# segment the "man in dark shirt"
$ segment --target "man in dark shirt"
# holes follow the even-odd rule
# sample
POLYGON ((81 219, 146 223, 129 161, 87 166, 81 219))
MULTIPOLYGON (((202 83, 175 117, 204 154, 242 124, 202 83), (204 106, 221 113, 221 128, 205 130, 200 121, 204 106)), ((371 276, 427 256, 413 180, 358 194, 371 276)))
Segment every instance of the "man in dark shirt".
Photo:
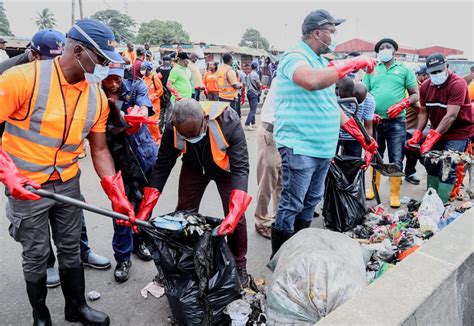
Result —
MULTIPOLYGON (((407 143, 406 149, 410 150, 421 141, 422 132, 429 118, 432 128, 421 146, 420 153, 425 153, 431 150, 452 150, 461 152, 465 151, 472 130, 473 120, 473 114, 466 81, 462 78, 453 73, 448 71, 445 57, 441 54, 435 53, 428 57, 426 63, 430 79, 425 81, 420 88, 420 100, 421 110, 418 116, 418 125, 411 138, 407 143)), ((443 173, 441 163, 433 163, 427 157, 424 164, 428 174, 427 186, 436 189, 443 202, 448 202, 455 180, 456 164, 452 164, 449 174, 445 181, 442 177, 443 173)))
POLYGON ((166 87, 169 75, 173 67, 171 63, 171 58, 168 54, 162 57, 163 63, 156 70, 156 71, 160 77, 163 87, 163 94, 161 97, 161 108, 160 112, 159 123, 160 131, 163 132, 164 125, 169 119, 171 113, 172 107, 171 100, 171 94, 167 87, 166 87))
POLYGON ((142 76, 140 73, 140 68, 142 64, 145 59, 145 55, 146 51, 143 47, 138 47, 136 50, 136 54, 137 56, 135 61, 132 65, 131 71, 134 80, 137 80, 142 78, 142 76))

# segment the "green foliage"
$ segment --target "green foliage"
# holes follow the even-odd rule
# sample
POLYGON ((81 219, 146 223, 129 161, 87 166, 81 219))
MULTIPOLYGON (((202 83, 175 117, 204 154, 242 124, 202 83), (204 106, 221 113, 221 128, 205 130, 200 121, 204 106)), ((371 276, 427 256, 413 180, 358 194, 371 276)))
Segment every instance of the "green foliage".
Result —
POLYGON ((46 29, 51 29, 58 25, 57 24, 57 23, 53 13, 51 12, 49 8, 44 8, 42 11, 37 13, 37 17, 34 23, 38 26, 39 30, 46 29))
POLYGON ((0 1, 0 35, 5 36, 14 36, 10 29, 10 25, 8 19, 6 15, 5 8, 4 9, 3 1, 0 1))
POLYGON ((184 31, 183 26, 179 23, 175 21, 162 21, 154 19, 148 22, 142 23, 139 29, 137 36, 137 42, 142 43, 148 42, 155 45, 169 44, 180 43, 189 43, 190 39, 188 33, 184 31))
POLYGON ((121 42, 125 43, 134 41, 134 34, 133 30, 136 25, 135 21, 127 14, 123 14, 116 10, 112 9, 105 10, 99 11, 92 15, 91 18, 101 21, 109 27, 114 33, 117 42, 121 42))
POLYGON ((254 48, 261 49, 269 50, 270 45, 269 44, 268 40, 264 37, 262 36, 258 30, 252 28, 248 28, 245 32, 242 37, 242 39, 239 44, 241 46, 246 46, 254 48))

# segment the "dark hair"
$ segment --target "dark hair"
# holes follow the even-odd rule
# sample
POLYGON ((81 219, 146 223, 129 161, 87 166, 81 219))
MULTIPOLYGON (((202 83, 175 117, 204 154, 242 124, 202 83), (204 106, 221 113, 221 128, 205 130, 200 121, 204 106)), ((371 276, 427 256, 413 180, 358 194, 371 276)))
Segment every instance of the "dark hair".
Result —
POLYGON ((349 53, 348 52, 347 56, 356 57, 361 55, 361 53, 359 52, 354 51, 349 53))
POLYGON ((136 50, 137 57, 138 56, 140 56, 145 55, 146 51, 143 47, 138 47, 136 50))
POLYGON ((224 53, 224 54, 222 58, 224 63, 227 64, 228 64, 232 62, 232 55, 229 53, 224 53))

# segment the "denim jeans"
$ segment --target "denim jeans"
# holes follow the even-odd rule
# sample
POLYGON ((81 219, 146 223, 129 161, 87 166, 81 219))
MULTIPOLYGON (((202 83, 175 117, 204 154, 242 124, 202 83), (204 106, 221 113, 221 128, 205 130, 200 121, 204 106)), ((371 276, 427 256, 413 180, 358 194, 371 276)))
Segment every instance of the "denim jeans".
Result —
POLYGON ((245 125, 248 126, 251 124, 255 125, 255 117, 257 108, 258 100, 258 95, 251 91, 249 91, 247 95, 247 96, 249 102, 250 110, 246 120, 245 125))
POLYGON ((276 215, 275 228, 284 232, 293 232, 295 220, 308 221, 312 221, 315 208, 322 198, 324 193, 324 183, 331 159, 321 158, 317 158, 301 155, 294 154, 292 148, 283 147, 278 149, 281 157, 282 173, 281 179, 282 185, 281 198, 276 215))
POLYGON ((237 100, 238 98, 231 100, 224 99, 219 97, 219 102, 228 102, 231 108, 232 108, 238 113, 239 117, 241 117, 240 102, 240 100, 237 107, 237 100))
POLYGON ((378 127, 377 137, 378 149, 379 153, 383 156, 386 148, 388 149, 389 162, 395 164, 401 171, 403 168, 403 163, 404 147, 406 136, 406 121, 405 117, 401 117, 396 119, 383 119, 381 123, 378 127))
MULTIPOLYGON (((433 176, 438 176, 443 183, 454 184, 456 180, 456 172, 457 164, 451 164, 450 170, 448 176, 447 180, 441 180, 443 172, 443 168, 441 163, 432 163, 430 159, 427 158, 423 161, 428 175, 433 176)), ((452 150, 461 152, 465 152, 468 141, 467 139, 465 140, 455 140, 441 141, 437 143, 433 146, 432 150, 452 150)))

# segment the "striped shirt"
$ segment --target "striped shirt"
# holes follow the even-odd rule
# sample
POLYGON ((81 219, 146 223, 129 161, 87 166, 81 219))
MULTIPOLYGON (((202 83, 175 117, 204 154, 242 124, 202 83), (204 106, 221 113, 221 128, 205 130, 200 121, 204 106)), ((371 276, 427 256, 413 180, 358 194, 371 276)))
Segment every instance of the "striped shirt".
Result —
POLYGON ((309 91, 293 82, 293 75, 298 68, 309 65, 314 69, 321 70, 328 66, 328 61, 314 53, 307 44, 301 41, 298 46, 290 49, 283 54, 278 67, 277 78, 272 82, 276 85, 275 104, 275 140, 278 148, 283 147, 288 147, 293 149, 294 154, 320 158, 330 158, 334 157, 338 140, 340 125, 340 115, 335 92, 335 84, 322 90, 309 91))

